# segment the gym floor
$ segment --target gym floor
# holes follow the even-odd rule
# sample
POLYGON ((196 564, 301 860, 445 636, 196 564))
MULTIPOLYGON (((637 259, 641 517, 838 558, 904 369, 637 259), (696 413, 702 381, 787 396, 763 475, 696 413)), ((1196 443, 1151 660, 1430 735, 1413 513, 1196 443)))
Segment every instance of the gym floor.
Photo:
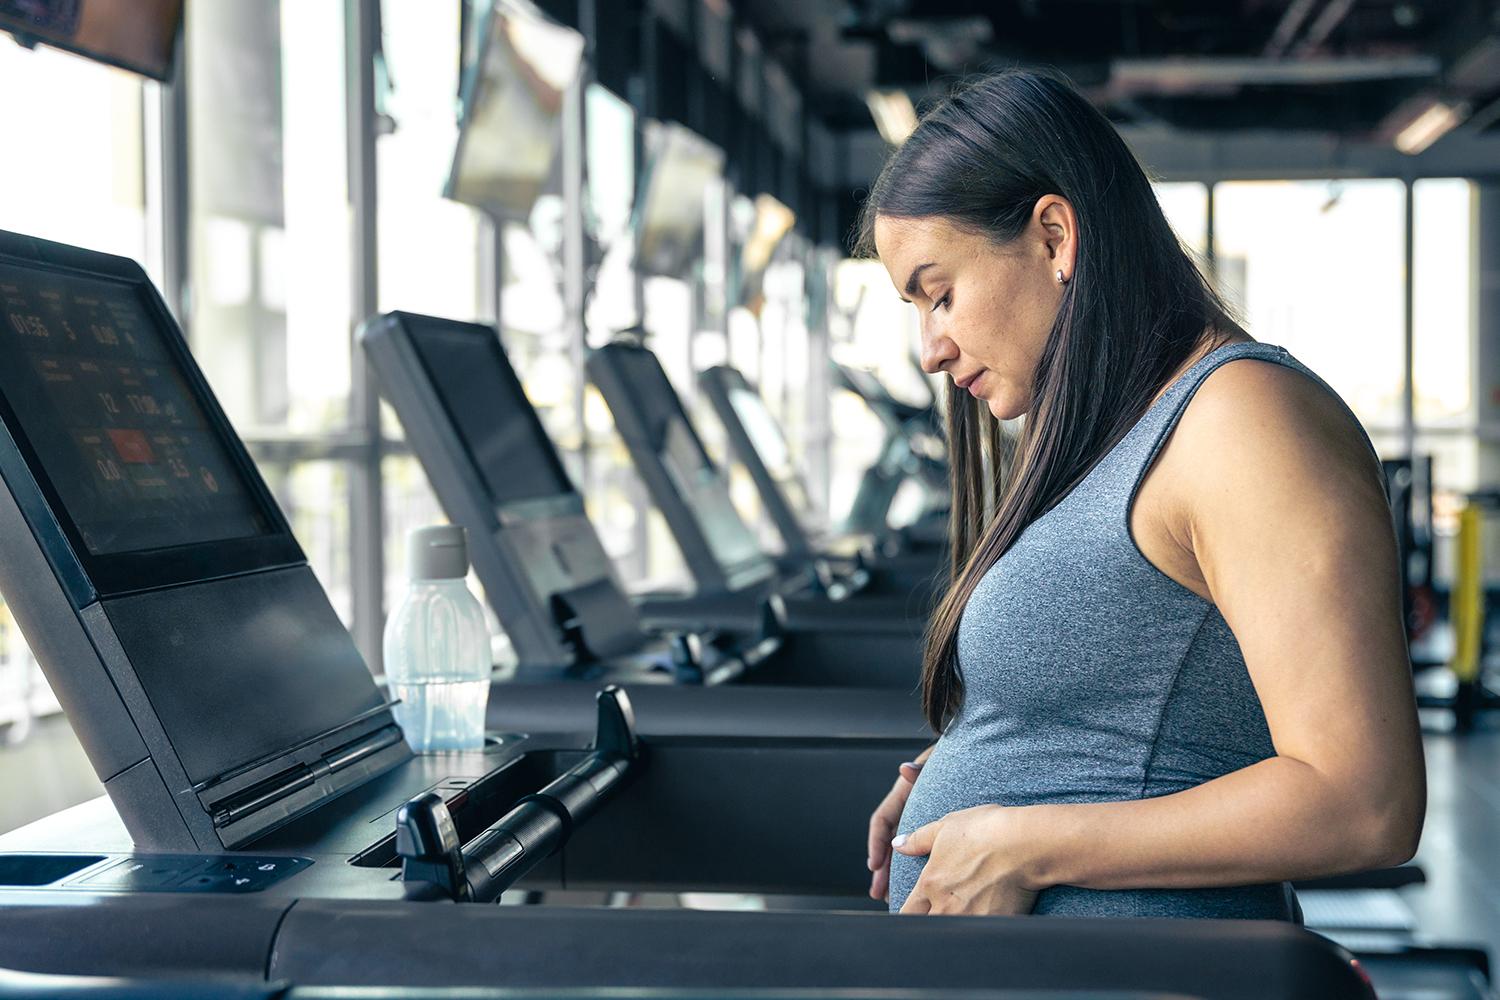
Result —
POLYGON ((1500 956, 1500 817, 1500 720, 1493 712, 1480 720, 1477 730, 1460 736, 1447 731, 1448 723, 1441 713, 1423 712, 1428 783, 1428 811, 1417 859, 1427 875, 1427 884, 1400 890, 1415 914, 1418 933, 1426 939, 1484 944, 1500 956))
MULTIPOLYGON (((1423 711, 1429 790, 1428 814, 1417 861, 1426 872, 1427 884, 1404 888, 1399 892, 1414 914, 1417 933, 1429 941, 1485 945, 1500 957, 1500 796, 1500 718, 1493 713, 1481 720, 1478 730, 1461 736, 1449 732, 1450 722, 1442 713, 1423 711)), ((37 722, 24 740, 0 753, 0 813, 0 833, 100 794, 102 790, 64 717, 54 716, 37 722)))

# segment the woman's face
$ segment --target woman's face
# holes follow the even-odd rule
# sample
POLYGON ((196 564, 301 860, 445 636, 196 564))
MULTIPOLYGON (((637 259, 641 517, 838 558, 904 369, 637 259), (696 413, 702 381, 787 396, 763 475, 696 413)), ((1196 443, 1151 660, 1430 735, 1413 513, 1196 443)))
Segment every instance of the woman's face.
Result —
POLYGON ((874 231, 877 251, 902 299, 912 302, 920 314, 922 367, 929 373, 946 372, 958 387, 985 401, 994 417, 1009 420, 1030 410, 1035 371, 1058 311, 1064 289, 1056 274, 1061 269, 1065 281, 1072 279, 1077 227, 1071 205, 1053 194, 1039 200, 1026 229, 1012 242, 1001 247, 986 237, 961 229, 945 218, 877 216, 874 231))

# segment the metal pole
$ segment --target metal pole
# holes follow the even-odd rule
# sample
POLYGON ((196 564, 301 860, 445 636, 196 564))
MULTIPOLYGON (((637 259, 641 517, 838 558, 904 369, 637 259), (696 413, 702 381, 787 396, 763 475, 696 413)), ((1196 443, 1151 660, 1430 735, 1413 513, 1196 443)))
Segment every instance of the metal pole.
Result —
POLYGON ((729 205, 733 192, 728 178, 719 177, 711 183, 706 193, 704 233, 703 304, 702 329, 711 331, 727 342, 727 318, 729 307, 729 279, 732 268, 729 234, 729 205))
POLYGON ((486 213, 480 216, 481 231, 478 239, 479 259, 480 303, 476 303, 482 313, 487 311, 498 335, 503 334, 504 326, 503 294, 505 282, 504 218, 486 213))
POLYGON ((1206 186, 1206 213, 1204 258, 1210 281, 1217 289, 1218 284, 1216 248, 1215 244, 1216 236, 1216 183, 1211 181, 1206 186))
POLYGON ((1416 432, 1415 419, 1414 353, 1414 289, 1415 267, 1414 208, 1414 184, 1408 177, 1404 183, 1404 293, 1403 326, 1402 453, 1408 457, 1414 457, 1416 432))
POLYGON ((691 413, 697 397, 697 357, 696 342, 699 331, 705 325, 706 307, 706 296, 703 269, 700 265, 685 278, 689 296, 688 327, 685 345, 685 358, 688 377, 687 384, 681 387, 686 405, 691 413))
POLYGON ((354 639, 372 670, 383 673, 381 653, 384 612, 383 503, 381 473, 382 449, 378 393, 372 369, 354 337, 355 327, 378 310, 377 195, 374 61, 379 0, 346 0, 347 33, 347 132, 349 195, 352 212, 351 324, 350 333, 351 366, 350 427, 362 445, 362 457, 350 463, 349 490, 350 512, 350 557, 354 639))
POLYGON ((157 193, 160 199, 161 260, 164 298, 191 343, 190 274, 189 258, 190 180, 189 174, 186 45, 180 46, 173 80, 158 87, 157 112, 158 116, 157 147, 160 174, 157 180, 157 193))
POLYGON ((829 364, 831 356, 831 326, 834 286, 834 272, 839 253, 832 248, 815 247, 809 255, 808 286, 808 302, 816 307, 808 315, 808 379, 805 424, 805 465, 812 502, 824 516, 824 523, 831 523, 831 397, 833 390, 829 376, 829 364))
POLYGON ((584 420, 584 365, 587 344, 584 325, 585 285, 585 240, 583 206, 583 91, 581 81, 574 81, 565 93, 562 123, 562 191, 564 206, 562 241, 563 289, 565 314, 564 326, 569 352, 575 368, 574 414, 582 442, 581 466, 583 478, 587 479, 588 453, 584 420))
MULTIPOLYGON (((634 149, 636 188, 638 196, 644 196, 644 188, 641 183, 647 164, 645 140, 647 122, 659 113, 659 82, 656 77, 656 13, 650 3, 641 3, 640 32, 641 67, 637 78, 635 110, 634 149)), ((632 241, 632 310, 638 323, 644 330, 646 323, 644 299, 645 278, 640 265, 640 227, 632 227, 630 237, 632 241)))
MULTIPOLYGON (((659 110, 659 81, 656 76, 657 16, 652 3, 636 0, 639 13, 639 43, 641 55, 639 71, 631 81, 631 101, 635 110, 633 153, 637 198, 645 194, 641 181, 647 168, 645 142, 646 124, 659 110)), ((643 484, 632 468, 620 477, 621 489, 635 513, 627 574, 632 583, 646 578, 650 570, 650 519, 653 509, 643 484)), ((649 341, 650 330, 646 329, 645 277, 640 264, 640 227, 632 226, 628 237, 632 242, 631 292, 633 317, 649 341)), ((600 482, 601 489, 608 489, 608 483, 600 482)))

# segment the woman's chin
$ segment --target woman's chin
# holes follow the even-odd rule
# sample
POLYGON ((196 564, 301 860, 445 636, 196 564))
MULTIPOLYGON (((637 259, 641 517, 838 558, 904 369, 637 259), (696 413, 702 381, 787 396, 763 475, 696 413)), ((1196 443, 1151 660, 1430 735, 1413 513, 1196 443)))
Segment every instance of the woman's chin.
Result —
POLYGON ((998 394, 992 397, 986 398, 985 402, 992 415, 998 420, 1012 420, 1025 414, 1029 408, 1029 400, 1019 400, 1006 394, 998 394))

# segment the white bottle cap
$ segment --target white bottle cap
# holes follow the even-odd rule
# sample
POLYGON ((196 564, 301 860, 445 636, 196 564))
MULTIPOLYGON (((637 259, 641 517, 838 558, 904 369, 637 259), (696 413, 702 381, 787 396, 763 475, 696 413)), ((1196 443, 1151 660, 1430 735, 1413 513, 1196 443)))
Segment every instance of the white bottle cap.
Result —
POLYGON ((436 525, 413 529, 408 536, 408 575, 411 580, 460 579, 466 577, 469 568, 465 528, 454 525, 436 525))

